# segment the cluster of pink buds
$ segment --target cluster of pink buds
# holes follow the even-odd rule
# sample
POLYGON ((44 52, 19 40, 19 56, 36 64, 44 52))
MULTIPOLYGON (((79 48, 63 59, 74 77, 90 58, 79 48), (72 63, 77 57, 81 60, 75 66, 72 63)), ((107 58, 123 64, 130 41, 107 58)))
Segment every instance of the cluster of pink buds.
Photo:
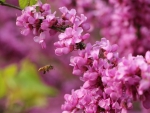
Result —
POLYGON ((84 49, 85 46, 83 42, 85 39, 89 38, 89 34, 87 33, 83 34, 83 32, 89 30, 89 24, 86 23, 87 17, 85 17, 82 13, 80 16, 76 15, 76 10, 74 9, 69 10, 65 7, 62 7, 58 9, 62 12, 62 16, 61 17, 57 17, 55 16, 56 12, 52 13, 49 4, 41 4, 43 3, 39 1, 36 5, 26 7, 22 12, 22 15, 17 18, 17 23, 16 21, 17 26, 23 27, 21 33, 24 35, 28 35, 31 30, 35 36, 34 39, 34 41, 40 43, 44 49, 44 47, 46 47, 44 40, 45 38, 45 33, 48 31, 50 35, 50 36, 56 34, 54 33, 60 32, 59 36, 58 34, 59 40, 59 41, 53 44, 57 47, 56 48, 55 53, 58 55, 66 54, 74 50, 80 49, 84 49))
POLYGON ((77 113, 77 111, 81 111, 87 113, 98 113, 102 112, 107 113, 127 113, 128 109, 132 108, 133 101, 137 100, 143 103, 144 108, 150 108, 150 56, 150 52, 146 52, 146 57, 140 56, 134 57, 130 55, 128 58, 120 58, 117 51, 118 45, 110 45, 109 41, 102 37, 102 40, 93 45, 87 44, 86 48, 78 53, 79 55, 71 58, 71 66, 73 66, 73 74, 82 76, 81 79, 84 83, 81 88, 77 90, 73 90, 71 95, 66 93, 65 98, 66 102, 62 105, 63 113, 77 113))

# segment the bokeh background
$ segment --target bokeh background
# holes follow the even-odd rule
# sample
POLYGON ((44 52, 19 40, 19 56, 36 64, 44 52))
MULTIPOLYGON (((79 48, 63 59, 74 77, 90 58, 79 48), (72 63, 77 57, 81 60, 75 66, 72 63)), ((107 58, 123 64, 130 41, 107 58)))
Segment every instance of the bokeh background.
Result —
MULTIPOLYGON (((57 35, 51 37, 47 34, 46 42, 47 48, 42 50, 41 46, 33 41, 33 35, 24 36, 20 34, 20 29, 16 25, 16 17, 22 13, 20 11, 9 7, 0 6, 0 113, 61 113, 61 106, 64 102, 63 96, 67 93, 70 93, 72 89, 78 89, 82 84, 78 77, 72 75, 72 69, 69 65, 70 56, 75 53, 69 55, 57 56, 54 53, 54 47, 53 43, 58 40, 57 35), (54 69, 45 74, 38 72, 38 68, 48 64, 54 65, 54 69)), ((91 28, 89 31, 92 37, 87 41, 93 43, 97 40, 99 40, 103 37, 105 37, 111 41, 111 43, 117 43, 119 46, 119 51, 121 56, 126 56, 130 53, 134 55, 144 55, 147 50, 150 50, 150 6, 150 0, 46 0, 51 6, 53 13, 55 10, 59 13, 58 8, 65 5, 68 9, 75 8, 78 14, 82 13, 86 15, 91 26, 91 28)), ((135 101, 133 110, 129 111, 129 113, 150 113, 150 111, 143 109, 139 103, 135 101)), ((18 0, 6 0, 6 2, 14 5, 18 6, 18 0)))

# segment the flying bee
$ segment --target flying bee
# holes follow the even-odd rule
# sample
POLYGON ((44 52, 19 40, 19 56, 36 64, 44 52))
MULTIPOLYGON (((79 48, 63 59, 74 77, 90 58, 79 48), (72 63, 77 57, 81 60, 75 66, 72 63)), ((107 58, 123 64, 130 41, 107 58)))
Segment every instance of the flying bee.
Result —
POLYGON ((41 71, 39 72, 43 71, 43 75, 44 74, 50 70, 54 69, 53 68, 53 66, 51 65, 46 65, 44 66, 38 69, 40 70, 37 71, 41 71))

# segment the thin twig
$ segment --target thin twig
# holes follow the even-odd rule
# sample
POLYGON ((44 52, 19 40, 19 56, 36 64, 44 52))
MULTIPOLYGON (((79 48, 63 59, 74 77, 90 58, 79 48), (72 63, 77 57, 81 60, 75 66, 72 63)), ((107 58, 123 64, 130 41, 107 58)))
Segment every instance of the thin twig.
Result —
POLYGON ((9 7, 14 8, 19 10, 23 10, 22 9, 16 6, 6 3, 2 1, 0 1, 0 5, 9 7))

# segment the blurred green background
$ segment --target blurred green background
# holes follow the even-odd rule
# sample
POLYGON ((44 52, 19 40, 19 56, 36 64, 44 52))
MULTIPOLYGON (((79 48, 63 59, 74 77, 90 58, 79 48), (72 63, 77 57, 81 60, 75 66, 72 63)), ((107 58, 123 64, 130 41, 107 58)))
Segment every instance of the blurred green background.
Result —
MULTIPOLYGON (((53 96, 56 95, 56 90, 53 88, 49 86, 49 87, 42 83, 39 77, 39 75, 37 71, 38 70, 36 66, 28 60, 27 59, 23 59, 19 64, 11 64, 5 67, 0 69, 0 98, 3 99, 7 109, 5 109, 4 113, 21 113, 26 111, 28 107, 29 108, 35 106, 43 106, 46 104, 47 98, 45 97, 49 96, 53 96)), ((2 113, 2 108, 0 112, 1 113, 2 113)))

